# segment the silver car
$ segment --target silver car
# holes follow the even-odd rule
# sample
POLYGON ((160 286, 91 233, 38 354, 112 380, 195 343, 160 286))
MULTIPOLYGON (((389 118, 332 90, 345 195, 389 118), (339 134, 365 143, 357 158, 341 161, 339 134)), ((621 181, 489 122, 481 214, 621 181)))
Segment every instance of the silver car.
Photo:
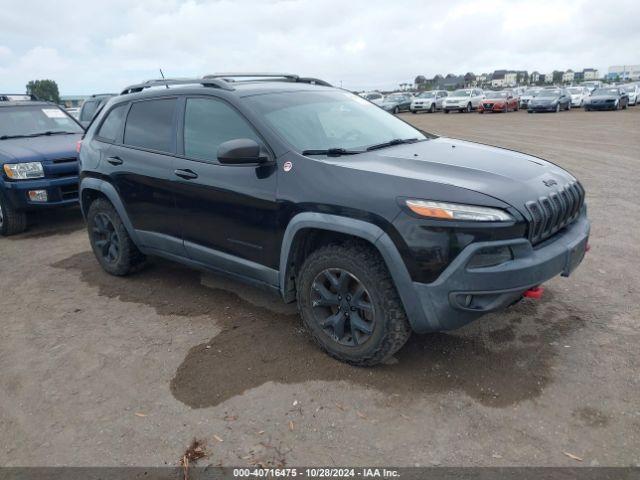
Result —
POLYGON ((415 114, 422 111, 426 111, 432 113, 438 110, 442 110, 444 99, 448 96, 448 92, 444 90, 433 90, 420 93, 413 100, 410 107, 410 111, 415 114))

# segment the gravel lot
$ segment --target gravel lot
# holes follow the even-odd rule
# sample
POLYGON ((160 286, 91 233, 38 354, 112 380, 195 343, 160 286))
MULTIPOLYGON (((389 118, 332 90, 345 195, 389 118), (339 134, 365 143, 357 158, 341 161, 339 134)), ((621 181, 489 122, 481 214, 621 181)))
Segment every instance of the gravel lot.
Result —
POLYGON ((617 112, 562 112, 558 114, 402 114, 403 118, 430 132, 512 148, 547 158, 574 172, 585 185, 592 223, 591 251, 573 277, 549 282, 542 302, 526 300, 502 314, 489 316, 457 332, 413 337, 392 364, 373 369, 354 369, 332 360, 315 349, 301 329, 294 309, 259 291, 156 259, 137 275, 122 279, 104 275, 94 259, 77 209, 38 216, 28 233, 0 241, 0 465, 175 465, 193 437, 206 441, 209 457, 199 464, 330 465, 640 465, 640 267, 640 187, 640 106, 617 112))

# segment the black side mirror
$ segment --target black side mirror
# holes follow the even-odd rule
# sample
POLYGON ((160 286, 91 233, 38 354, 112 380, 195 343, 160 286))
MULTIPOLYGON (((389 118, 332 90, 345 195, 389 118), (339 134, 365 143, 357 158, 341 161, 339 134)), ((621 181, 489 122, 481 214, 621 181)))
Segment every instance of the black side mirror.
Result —
POLYGON ((259 144, 255 140, 244 138, 225 141, 219 146, 217 154, 218 161, 223 164, 249 164, 262 163, 266 161, 267 157, 261 154, 261 149, 259 144))

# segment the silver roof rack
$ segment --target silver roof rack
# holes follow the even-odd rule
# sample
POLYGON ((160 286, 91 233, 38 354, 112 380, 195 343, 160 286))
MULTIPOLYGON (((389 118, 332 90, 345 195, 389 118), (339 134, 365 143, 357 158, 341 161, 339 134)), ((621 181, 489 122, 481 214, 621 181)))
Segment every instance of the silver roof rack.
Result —
POLYGON ((267 81, 282 80, 300 83, 307 83, 311 84, 331 87, 332 85, 325 81, 320 79, 308 77, 301 77, 295 74, 285 73, 250 72, 224 72, 205 75, 202 79, 221 79, 228 82, 249 81, 267 81))
POLYGON ((132 93, 140 92, 147 88, 158 87, 164 87, 184 85, 198 85, 196 84, 227 90, 233 90, 229 83, 223 80, 215 78, 208 79, 202 78, 181 78, 179 79, 155 79, 147 80, 138 84, 131 85, 127 87, 120 92, 121 95, 132 93))

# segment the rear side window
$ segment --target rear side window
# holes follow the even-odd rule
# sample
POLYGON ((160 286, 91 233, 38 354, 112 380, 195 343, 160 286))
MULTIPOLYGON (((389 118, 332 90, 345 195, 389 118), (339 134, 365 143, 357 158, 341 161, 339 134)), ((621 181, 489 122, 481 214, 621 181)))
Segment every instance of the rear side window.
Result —
POLYGON ((185 156, 196 159, 217 161, 217 150, 221 143, 234 139, 249 138, 261 143, 259 138, 249 124, 239 113, 222 101, 203 98, 187 98, 184 125, 184 146, 185 156))
POLYGON ((108 113, 97 134, 100 138, 111 141, 116 141, 121 130, 125 115, 127 110, 128 104, 124 104, 116 107, 108 113))
POLYGON ((176 99, 159 99, 133 103, 126 121, 124 137, 124 143, 127 145, 165 152, 171 152, 173 141, 173 129, 176 106, 176 99))
POLYGON ((90 121, 95 113, 99 105, 99 100, 89 100, 84 102, 80 112, 80 116, 79 121, 90 121))

